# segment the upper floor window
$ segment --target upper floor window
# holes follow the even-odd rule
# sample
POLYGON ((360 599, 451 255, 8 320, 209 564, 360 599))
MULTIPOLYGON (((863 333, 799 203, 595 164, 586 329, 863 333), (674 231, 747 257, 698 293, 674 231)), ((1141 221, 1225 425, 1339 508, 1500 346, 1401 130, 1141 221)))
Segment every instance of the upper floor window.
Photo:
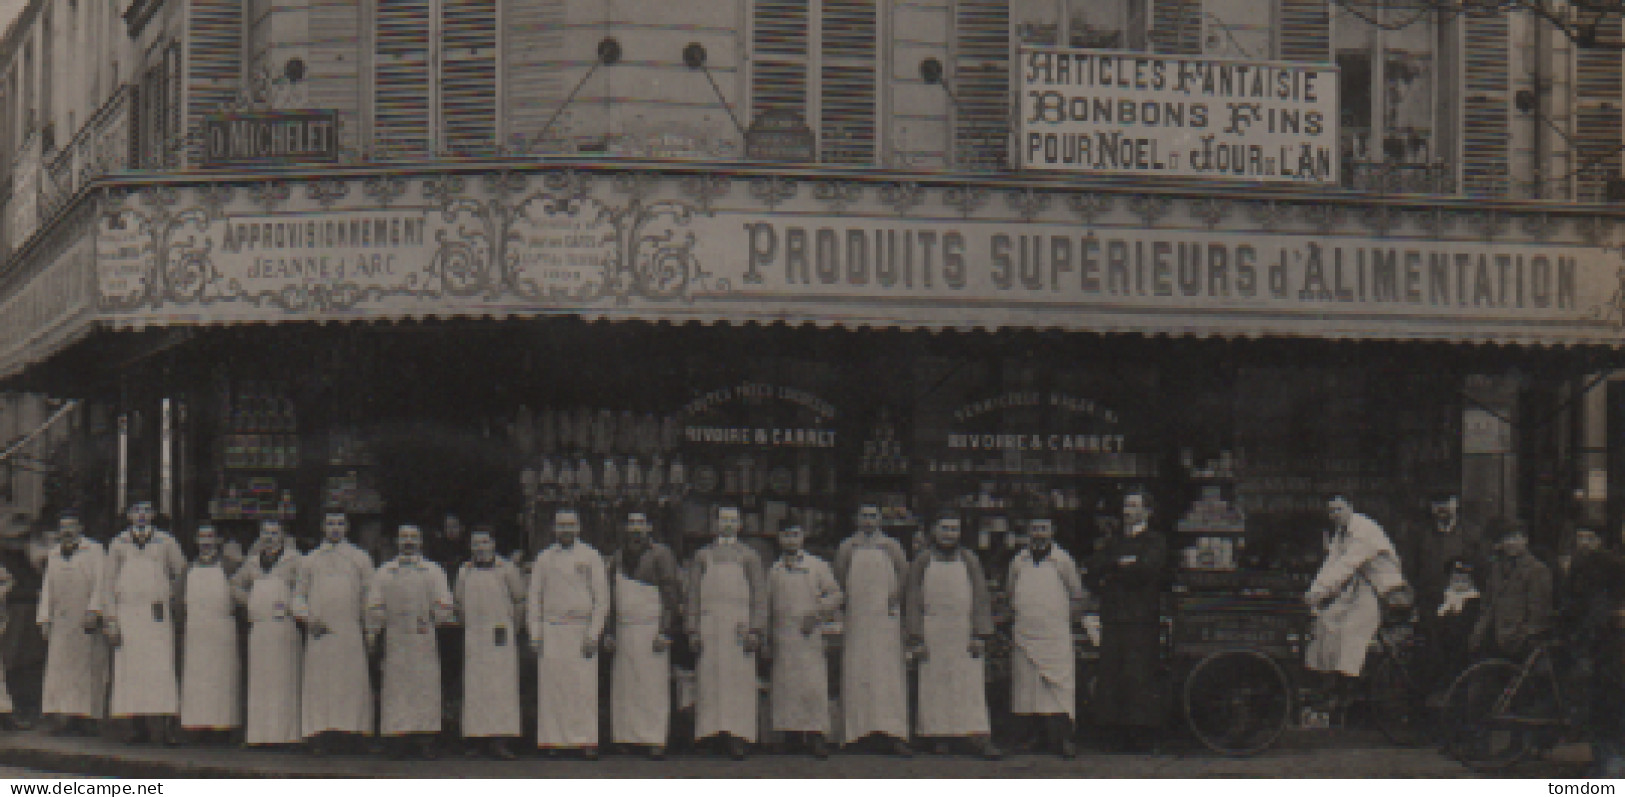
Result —
POLYGON ((377 157, 490 154, 498 150, 498 56, 500 23, 497 0, 377 0, 373 22, 372 139, 377 157))

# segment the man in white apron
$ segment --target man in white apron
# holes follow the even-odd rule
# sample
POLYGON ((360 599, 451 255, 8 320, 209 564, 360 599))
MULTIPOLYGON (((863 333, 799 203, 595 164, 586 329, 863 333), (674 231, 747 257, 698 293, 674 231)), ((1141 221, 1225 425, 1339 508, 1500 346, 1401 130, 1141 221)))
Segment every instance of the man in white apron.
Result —
POLYGON ((247 661, 247 709, 244 740, 250 745, 288 745, 301 741, 300 708, 301 636, 293 614, 294 591, 300 576, 300 553, 285 536, 280 520, 261 520, 260 535, 255 550, 234 575, 233 580, 240 601, 246 606, 249 625, 247 661))
POLYGON ((827 759, 830 722, 828 662, 822 625, 835 619, 844 597, 831 569, 825 561, 803 550, 804 536, 801 526, 787 525, 778 534, 781 556, 773 563, 767 575, 772 635, 766 651, 772 658, 771 708, 773 729, 781 733, 806 735, 814 756, 827 759))
POLYGON ((433 743, 442 726, 440 664, 434 628, 454 622, 454 602, 442 568, 422 557, 422 533, 418 526, 405 523, 397 531, 397 556, 377 569, 366 592, 365 629, 368 649, 377 650, 379 634, 383 635, 380 735, 391 737, 389 753, 393 758, 404 758, 414 740, 422 758, 433 759, 439 757, 433 743))
POLYGON ((226 566, 221 555, 221 539, 214 526, 202 525, 197 530, 198 555, 181 582, 184 628, 180 717, 180 726, 190 734, 228 735, 243 724, 241 676, 236 610, 237 603, 226 566))
POLYGON ((463 697, 460 727, 464 739, 487 739, 490 755, 501 760, 513 760, 516 756, 507 743, 521 734, 518 633, 526 599, 526 583, 517 566, 499 556, 491 529, 477 526, 469 536, 472 558, 461 566, 455 583, 454 600, 465 636, 462 647, 463 697))
POLYGON ((141 719, 149 742, 173 743, 170 725, 179 708, 179 686, 176 672, 173 612, 174 585, 188 566, 181 548, 169 534, 152 526, 155 515, 151 501, 137 500, 126 513, 132 525, 112 540, 97 597, 92 600, 114 652, 112 686, 109 713, 114 719, 141 719))
POLYGON ((615 553, 610 568, 615 600, 613 604, 613 634, 605 638, 605 649, 613 651, 611 714, 613 740, 616 744, 645 747, 656 760, 663 758, 669 732, 671 670, 669 652, 681 602, 681 583, 675 557, 669 547, 653 540, 653 528, 644 512, 631 512, 626 520, 626 543, 615 553))
POLYGON ((717 539, 697 551, 690 567, 686 619, 691 648, 697 655, 696 741, 717 737, 731 758, 743 760, 747 746, 758 739, 758 703, 755 659, 767 621, 767 600, 765 575, 759 555, 737 538, 742 526, 738 507, 720 507, 716 515, 717 539))
POLYGON ((882 532, 879 507, 864 503, 856 515, 857 532, 840 544, 834 563, 835 574, 847 598, 841 681, 841 698, 845 721, 844 742, 850 746, 873 734, 890 738, 893 753, 908 758, 909 719, 903 646, 902 599, 908 567, 906 554, 900 544, 882 532))
POLYGON ((916 556, 907 576, 905 621, 909 640, 918 657, 917 735, 938 739, 938 753, 947 753, 947 739, 969 738, 983 757, 996 761, 1002 754, 991 742, 990 721, 985 691, 986 669, 985 663, 986 641, 993 632, 990 597, 981 564, 973 553, 960 545, 961 517, 953 511, 943 511, 934 523, 931 545, 916 556))
POLYGON ((1029 732, 1042 726, 1052 745, 1066 758, 1076 757, 1072 720, 1076 711, 1076 661, 1071 628, 1080 620, 1087 595, 1072 557, 1053 543, 1053 525, 1048 518, 1034 518, 1028 524, 1030 543, 1011 562, 1008 581, 1013 618, 1012 641, 1012 713, 1029 725, 1029 732))
POLYGON ((339 737, 371 734, 373 727, 373 702, 363 625, 366 586, 375 569, 370 555, 347 539, 350 528, 348 517, 343 512, 327 512, 323 520, 323 541, 305 556, 294 596, 294 615, 305 625, 306 635, 301 692, 300 733, 318 755, 334 751, 339 737))
POLYGON ((76 512, 66 511, 60 515, 56 547, 49 551, 41 589, 37 618, 42 636, 47 640, 47 659, 42 691, 42 713, 52 720, 56 734, 76 729, 82 733, 94 732, 94 723, 105 715, 107 704, 109 653, 105 639, 98 631, 98 622, 90 604, 101 578, 106 556, 102 545, 84 537, 81 519, 76 512))
POLYGON ((573 509, 561 509, 555 513, 554 526, 555 542, 539 554, 532 569, 528 594, 528 619, 531 645, 538 658, 538 747, 549 750, 577 749, 589 760, 597 759, 599 738, 598 665, 597 652, 611 601, 606 570, 601 554, 579 538, 581 527, 579 513, 573 509))
POLYGON ((1348 499, 1340 495, 1330 498, 1327 505, 1333 531, 1326 540, 1327 556, 1304 598, 1314 619, 1313 637, 1305 651, 1305 667, 1330 681, 1330 713, 1340 722, 1353 697, 1355 683, 1361 673, 1368 648, 1382 621, 1380 595, 1403 585, 1398 554, 1382 529, 1371 518, 1354 512, 1348 499))

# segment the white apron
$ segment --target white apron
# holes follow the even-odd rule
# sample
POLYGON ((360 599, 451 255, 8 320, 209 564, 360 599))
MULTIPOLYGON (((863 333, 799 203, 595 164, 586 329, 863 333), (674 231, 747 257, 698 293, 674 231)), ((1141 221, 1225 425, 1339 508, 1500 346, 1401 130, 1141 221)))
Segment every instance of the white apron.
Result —
MULTIPOLYGON (((299 630, 289 610, 292 600, 292 590, 278 571, 274 570, 252 581, 247 602, 247 612, 250 625, 248 648, 248 699, 245 740, 248 744, 288 744, 301 740, 300 711, 300 686, 301 650, 299 630)), ((258 566, 252 562, 244 567, 258 566)))
POLYGON ((417 733, 439 733, 442 723, 440 662, 433 614, 438 590, 432 582, 437 573, 423 566, 402 566, 392 578, 381 579, 382 602, 387 614, 384 627, 384 656, 381 692, 380 733, 386 735, 417 733))
POLYGON ((900 614, 889 607, 890 596, 897 585, 892 559, 880 548, 858 548, 852 553, 847 587, 849 608, 846 620, 842 674, 842 701, 846 743, 854 742, 869 734, 882 733, 900 739, 908 739, 908 712, 900 614))
POLYGON ((1369 646, 1381 623, 1381 605, 1375 590, 1370 583, 1357 578, 1334 601, 1314 616, 1313 635, 1305 651, 1305 666, 1312 671, 1339 672, 1355 678, 1361 674, 1369 646))
POLYGON ((463 668, 464 681, 461 730, 464 737, 518 737, 521 733, 518 642, 514 602, 498 565, 488 569, 465 567, 460 585, 464 623, 463 668))
POLYGON ((110 715, 117 717, 176 714, 179 706, 178 681, 176 677, 174 628, 170 610, 171 590, 160 555, 158 539, 148 543, 147 555, 142 555, 131 546, 130 555, 126 556, 114 585, 115 615, 123 643, 115 650, 110 715))
POLYGON ((696 708, 696 740, 727 733, 751 743, 757 740, 758 705, 755 655, 744 651, 742 631, 749 631, 751 608, 749 584, 742 564, 738 562, 711 562, 707 566, 700 585, 700 634, 702 647, 697 663, 698 694, 696 708))
POLYGON ((612 729, 614 741, 620 744, 663 746, 667 743, 670 707, 670 675, 669 652, 653 652, 653 644, 660 631, 662 607, 658 586, 641 583, 617 572, 615 586, 616 618, 616 644, 612 675, 612 729))
POLYGON ((923 634, 927 657, 919 664, 917 733, 923 736, 959 736, 990 733, 989 717, 985 695, 985 666, 983 658, 970 655, 969 647, 972 637, 973 594, 965 562, 957 557, 951 562, 938 561, 934 557, 927 563, 923 586, 923 634))
POLYGON ((554 573, 543 586, 542 653, 538 660, 538 747, 596 747, 599 742, 599 715, 598 692, 599 660, 597 655, 583 656, 583 647, 591 629, 591 609, 555 612, 551 607, 593 606, 590 586, 576 571, 554 573))
POLYGON ((773 649, 771 702, 773 731, 830 733, 828 662, 823 634, 817 628, 810 634, 802 634, 804 619, 820 612, 817 578, 803 567, 795 573, 775 565, 769 577, 774 612, 772 634, 773 649))
POLYGON ((1017 580, 1012 601, 1015 617, 1013 632, 1012 675, 1012 712, 1018 714, 1075 714, 1075 658, 1069 620, 1069 597, 1058 571, 1050 561, 1042 565, 1024 569, 1017 580))
POLYGON ((64 560, 56 550, 51 553, 42 591, 39 619, 50 623, 45 672, 42 687, 42 714, 102 718, 107 708, 109 653, 105 637, 95 629, 85 630, 83 621, 101 574, 104 554, 94 543, 85 540, 73 557, 64 560))
POLYGON ((329 552, 314 552, 306 558, 309 582, 307 601, 311 621, 321 620, 328 632, 319 637, 307 631, 302 673, 300 722, 302 735, 307 738, 323 732, 371 733, 373 726, 373 702, 363 625, 363 595, 367 574, 363 569, 334 567, 334 562, 320 560, 334 556, 329 552))
POLYGON ((187 571, 185 591, 186 615, 183 648, 180 720, 183 729, 214 730, 236 728, 242 726, 241 680, 234 599, 223 566, 218 565, 195 565, 187 571))

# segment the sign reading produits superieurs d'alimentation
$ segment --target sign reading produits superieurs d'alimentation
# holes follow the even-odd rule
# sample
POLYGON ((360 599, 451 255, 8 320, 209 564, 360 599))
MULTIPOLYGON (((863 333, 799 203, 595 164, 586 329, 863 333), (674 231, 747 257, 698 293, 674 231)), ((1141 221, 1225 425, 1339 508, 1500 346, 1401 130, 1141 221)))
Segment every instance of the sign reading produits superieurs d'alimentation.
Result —
POLYGON ((1254 61, 1113 51, 1023 47, 1017 76, 1020 107, 1019 164, 1025 169, 1108 174, 1155 174, 1178 177, 1228 177, 1270 182, 1335 182, 1337 178, 1338 74, 1331 65, 1254 61))

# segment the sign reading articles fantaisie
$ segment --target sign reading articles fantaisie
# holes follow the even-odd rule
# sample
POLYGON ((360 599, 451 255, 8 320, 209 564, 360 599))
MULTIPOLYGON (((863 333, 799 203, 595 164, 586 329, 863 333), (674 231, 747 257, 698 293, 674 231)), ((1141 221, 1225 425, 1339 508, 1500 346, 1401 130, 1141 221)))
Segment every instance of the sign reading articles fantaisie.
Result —
POLYGON ((1338 72, 1333 65, 1252 61, 1128 52, 1034 47, 1021 49, 1018 81, 1020 128, 1017 150, 1022 169, 1087 173, 1229 178, 1269 182, 1324 183, 1337 181, 1338 72))

